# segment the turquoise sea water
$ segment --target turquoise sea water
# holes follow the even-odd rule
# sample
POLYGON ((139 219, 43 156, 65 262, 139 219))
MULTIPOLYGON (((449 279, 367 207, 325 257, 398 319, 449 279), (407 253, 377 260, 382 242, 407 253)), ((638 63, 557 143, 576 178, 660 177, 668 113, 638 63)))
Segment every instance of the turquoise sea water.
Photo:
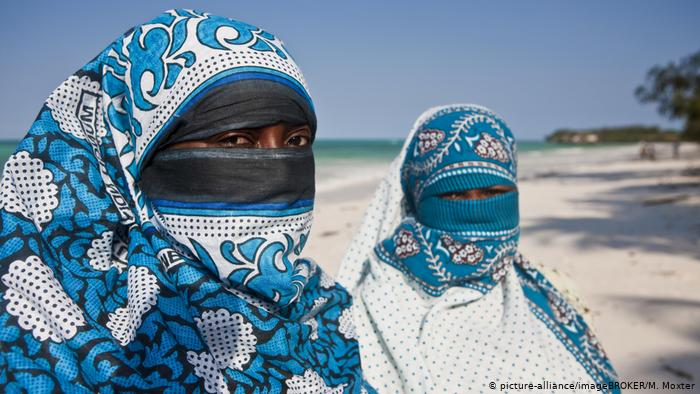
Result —
MULTIPOLYGON (((326 162, 338 160, 386 161, 390 160, 397 155, 403 144, 403 140, 397 139, 390 140, 317 140, 314 144, 315 155, 319 164, 326 162)), ((518 146, 519 152, 545 151, 562 148, 562 146, 539 141, 519 141, 518 146)), ((14 151, 19 141, 0 141, 0 164, 4 164, 6 160, 14 151)))
MULTIPOLYGON (((403 144, 403 140, 399 139, 394 139, 390 140, 319 140, 314 143, 314 148, 315 156, 320 163, 329 160, 341 159, 352 160, 365 160, 388 161, 395 157, 399 152, 403 144)), ((540 141, 521 141, 517 143, 519 152, 543 151, 560 148, 563 146, 555 145, 540 141)))
POLYGON ((0 141, 0 162, 4 167, 4 164, 7 159, 14 151, 19 141, 0 141))

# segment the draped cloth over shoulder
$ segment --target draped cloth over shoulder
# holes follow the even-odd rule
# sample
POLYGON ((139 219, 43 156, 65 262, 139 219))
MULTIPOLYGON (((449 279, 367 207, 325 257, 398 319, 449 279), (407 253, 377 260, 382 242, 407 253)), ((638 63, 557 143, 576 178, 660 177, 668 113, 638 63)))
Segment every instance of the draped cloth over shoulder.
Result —
MULTIPOLYGON (((505 383, 580 382, 586 385, 576 388, 576 392, 615 392, 616 375, 600 344, 581 317, 541 273, 518 252, 519 217, 515 139, 503 120, 488 109, 476 105, 456 104, 429 109, 415 123, 400 154, 392 163, 387 174, 375 193, 361 226, 342 261, 338 280, 349 289, 354 298, 353 310, 365 375, 370 384, 385 393, 418 392, 478 392, 490 390, 489 383, 505 383), (479 200, 458 200, 446 197, 467 190, 495 188, 509 191, 479 200)), ((534 387, 534 392, 557 392, 552 387, 534 387)))
POLYGON ((171 10, 124 34, 64 82, 47 99, 33 125, 3 169, 0 205, 0 384, 3 392, 39 392, 308 393, 373 392, 363 382, 350 311, 351 299, 347 292, 301 254, 310 230, 313 205, 313 152, 309 149, 249 150, 163 150, 172 143, 207 137, 227 129, 284 122, 309 124, 315 132, 315 116, 304 78, 280 40, 268 32, 242 22, 188 10, 171 10))

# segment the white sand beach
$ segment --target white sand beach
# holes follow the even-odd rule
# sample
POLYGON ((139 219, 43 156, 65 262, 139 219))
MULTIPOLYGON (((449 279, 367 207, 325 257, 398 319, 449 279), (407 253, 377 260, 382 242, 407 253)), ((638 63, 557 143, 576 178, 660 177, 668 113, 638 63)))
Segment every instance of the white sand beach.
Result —
MULTIPOLYGON (((681 159, 672 159, 669 146, 657 145, 658 161, 638 161, 636 146, 564 149, 545 153, 533 152, 520 155, 521 252, 557 276, 555 282, 580 296, 593 325, 623 381, 666 381, 691 383, 700 381, 700 146, 685 143, 681 148, 681 159)), ((344 251, 358 226, 375 187, 387 169, 387 162, 321 163, 315 224, 306 252, 330 273, 335 274, 344 251)))

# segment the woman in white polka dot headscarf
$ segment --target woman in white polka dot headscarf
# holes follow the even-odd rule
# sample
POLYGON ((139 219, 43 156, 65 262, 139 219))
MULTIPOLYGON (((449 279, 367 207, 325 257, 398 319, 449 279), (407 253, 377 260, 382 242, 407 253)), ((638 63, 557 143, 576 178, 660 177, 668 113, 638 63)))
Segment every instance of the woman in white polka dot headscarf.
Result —
POLYGON ((455 393, 528 390, 536 392, 558 392, 546 383, 583 383, 571 392, 618 392, 615 373, 601 346, 583 319, 540 272, 518 253, 519 224, 515 140, 506 123, 489 110, 478 106, 457 104, 429 109, 416 121, 402 150, 377 190, 363 222, 343 260, 338 279, 354 296, 353 310, 365 377, 381 393, 455 393), (512 386, 531 383, 534 387, 512 386))
POLYGON ((362 378, 358 347, 351 318, 349 294, 302 254, 311 227, 314 193, 314 160, 311 148, 316 128, 314 108, 303 76, 280 40, 268 32, 242 22, 193 10, 170 10, 124 34, 62 84, 49 97, 29 131, 5 165, 1 182, 0 219, 0 392, 135 393, 373 393, 362 378))

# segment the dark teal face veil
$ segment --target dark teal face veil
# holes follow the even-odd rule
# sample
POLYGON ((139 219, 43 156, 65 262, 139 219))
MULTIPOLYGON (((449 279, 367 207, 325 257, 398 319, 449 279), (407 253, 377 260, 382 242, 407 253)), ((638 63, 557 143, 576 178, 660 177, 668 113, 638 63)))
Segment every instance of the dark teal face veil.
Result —
MULTIPOLYGON (((463 353, 440 356, 453 369, 447 373, 452 378, 471 366, 461 355, 482 346, 485 353, 501 360, 505 368, 518 367, 525 374, 546 372, 560 365, 523 365, 500 341, 508 325, 516 321, 536 333, 521 339, 543 354, 554 354, 566 349, 591 378, 605 392, 620 392, 616 374, 601 345, 584 320, 548 280, 518 252, 519 223, 515 140, 509 128, 501 118, 486 108, 464 103, 428 109, 415 123, 401 153, 393 163, 370 204, 366 216, 341 265, 339 277, 361 301, 357 305, 361 347, 369 350, 362 354, 370 381, 378 386, 407 385, 418 389, 436 384, 430 366, 413 363, 400 356, 418 352, 418 359, 435 361, 434 346, 463 353), (508 186, 512 191, 481 200, 447 200, 442 195, 492 186, 508 186), (473 316, 476 326, 489 322, 463 336, 455 335, 454 327, 464 327, 473 316), (412 378, 396 384, 390 371, 412 378), (413 341, 409 351, 400 347, 407 340, 413 341), (558 343, 547 342, 555 336, 558 343)), ((468 383, 458 378, 438 383, 466 390, 477 390, 489 381, 468 383)))
POLYGON ((406 217, 393 236, 377 246, 376 251, 379 256, 407 271, 428 294, 440 295, 451 286, 459 285, 488 290, 502 278, 505 267, 510 264, 516 251, 519 232, 518 195, 516 189, 494 197, 478 200, 448 200, 441 196, 445 194, 500 185, 515 188, 516 176, 515 141, 508 126, 491 112, 476 106, 467 106, 462 108, 441 111, 420 125, 408 147, 401 171, 401 183, 404 191, 406 217))
POLYGON ((402 184, 410 209, 415 215, 418 222, 437 229, 454 232, 495 233, 517 229, 519 220, 517 190, 500 196, 478 200, 448 200, 442 195, 473 189, 480 189, 496 186, 516 187, 515 159, 515 142, 507 125, 495 116, 487 116, 479 113, 479 109, 475 108, 470 111, 456 111, 437 118, 420 127, 409 150, 402 169, 402 184), (447 138, 455 140, 448 152, 434 152, 436 142, 447 138), (461 126, 454 132, 454 124, 461 126))

